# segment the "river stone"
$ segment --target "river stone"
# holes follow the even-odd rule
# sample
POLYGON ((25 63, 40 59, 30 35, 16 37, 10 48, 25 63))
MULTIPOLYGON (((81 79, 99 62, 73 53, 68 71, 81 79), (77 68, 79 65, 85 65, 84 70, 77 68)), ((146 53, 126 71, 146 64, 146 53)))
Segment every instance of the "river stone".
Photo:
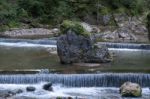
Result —
POLYGON ((23 92, 21 89, 16 89, 14 90, 0 90, 0 99, 3 98, 1 99, 13 96, 17 94, 19 94, 23 92))
POLYGON ((130 82, 125 82, 120 88, 120 92, 123 97, 138 97, 142 96, 142 89, 139 84, 130 82))
POLYGON ((47 83, 43 85, 43 88, 44 90, 53 91, 52 84, 53 83, 47 83))
POLYGON ((99 63, 106 62, 110 61, 110 55, 107 47, 102 45, 96 46, 98 45, 94 45, 94 43, 90 37, 91 36, 84 37, 86 36, 76 34, 74 31, 70 30, 68 30, 67 33, 60 36, 57 41, 57 52, 60 59, 60 62, 65 64, 74 63, 83 63, 81 62, 90 63, 99 63))
POLYGON ((36 90, 36 88, 31 86, 29 86, 25 89, 29 92, 31 92, 36 90))

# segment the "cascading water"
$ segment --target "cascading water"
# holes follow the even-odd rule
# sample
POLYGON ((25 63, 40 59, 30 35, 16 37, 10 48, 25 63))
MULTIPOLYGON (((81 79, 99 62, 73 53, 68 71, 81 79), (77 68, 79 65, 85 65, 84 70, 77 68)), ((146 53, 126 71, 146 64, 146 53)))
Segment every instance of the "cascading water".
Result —
MULTIPOLYGON (((18 96, 25 96, 34 98, 39 99, 45 99, 57 96, 74 96, 74 97, 78 96, 87 99, 112 99, 113 96, 114 98, 115 99, 122 99, 119 93, 119 91, 118 87, 123 83, 127 81, 135 82, 140 84, 143 87, 149 87, 150 85, 150 74, 140 73, 111 73, 89 74, 43 74, 48 72, 47 71, 43 70, 45 71, 41 71, 41 73, 37 74, 28 74, 6 75, 0 75, 0 89, 7 88, 5 89, 16 88, 20 88, 24 90, 26 90, 26 86, 32 86, 36 87, 36 91, 32 93, 33 92, 29 93, 25 91, 21 94, 18 94, 18 96), (54 92, 51 92, 43 91, 42 86, 39 82, 52 82, 53 84, 54 92), (59 85, 64 85, 62 86, 59 85)), ((42 50, 42 54, 41 54, 37 51, 37 47, 49 48, 54 47, 52 48, 56 48, 56 40, 50 39, 26 40, 28 39, 10 39, 0 38, 0 45, 1 49, 0 51, 4 54, 0 54, 1 56, 1 60, 5 59, 7 54, 5 52, 9 53, 10 55, 11 51, 15 51, 15 55, 22 56, 29 54, 30 58, 31 59, 32 59, 31 63, 38 63, 39 61, 48 59, 50 57, 50 59, 54 59, 49 56, 45 56, 44 50, 42 50), (23 47, 36 47, 36 52, 34 55, 31 49, 25 48, 23 47), (13 47, 22 47, 20 48, 10 48, 10 46, 13 47), (21 54, 21 53, 25 53, 26 54, 21 54), (30 55, 31 52, 31 57, 30 55)), ((110 67, 112 67, 112 69, 117 69, 121 70, 123 68, 121 67, 129 66, 126 68, 130 68, 130 69, 134 68, 135 71, 135 69, 134 65, 135 65, 137 69, 141 70, 140 66, 145 66, 146 70, 149 70, 148 66, 149 64, 149 55, 150 45, 148 44, 132 44, 112 43, 108 43, 102 42, 104 43, 97 43, 99 44, 103 44, 107 46, 111 51, 113 47, 116 51, 116 49, 129 49, 133 50, 136 49, 141 50, 143 51, 139 53, 141 54, 136 54, 140 52, 132 52, 128 53, 126 50, 126 52, 118 51, 114 53, 118 53, 115 58, 116 58, 116 63, 112 63, 110 67), (142 59, 138 59, 139 55, 141 57, 142 55, 142 59), (132 58, 136 59, 134 64, 133 59, 132 58), (131 55, 128 57, 127 53, 131 55), (128 59, 130 57, 129 61, 128 59), (120 60, 118 60, 119 57, 120 60), (119 54, 122 53, 121 55, 119 54)), ((149 99, 150 96, 149 93, 150 92, 148 88, 143 88, 143 95, 140 99, 149 99)), ((35 67, 32 69, 36 69, 40 67, 44 68, 44 66, 46 62, 51 63, 49 59, 48 61, 43 61, 44 65, 39 64, 41 66, 34 68, 38 65, 31 64, 33 66, 29 66, 30 67, 35 67)), ((66 67, 59 66, 58 68, 64 68, 66 71, 67 67, 69 71, 71 71, 70 66, 66 67)), ((58 64, 54 66, 48 66, 46 67, 50 67, 50 70, 54 69, 51 67, 57 67, 58 64)), ((101 67, 95 69, 99 72, 101 72, 101 67)), ((19 68, 23 68, 28 66, 24 66, 23 67, 19 66, 19 68)), ((77 69, 72 66, 73 70, 74 70, 77 69)), ((90 68, 83 68, 88 70, 90 68)), ((12 56, 14 60, 14 55, 12 55, 12 56)), ((108 68, 104 67, 109 70, 109 65, 108 68)), ((35 53, 35 49, 33 48, 33 49, 35 53)), ((8 67, 10 69, 9 64, 8 67)), ((21 99, 23 98, 19 98, 17 99, 21 99)), ((79 98, 75 98, 73 99, 77 99, 79 98)), ((28 59, 29 57, 25 58, 28 59)))
POLYGON ((150 50, 150 44, 138 44, 124 43, 114 43, 102 42, 98 42, 98 44, 106 45, 108 48, 120 48, 124 49, 122 48, 131 49, 139 49, 146 50, 150 50))
MULTIPOLYGON (((0 38, 0 45, 6 45, 4 44, 8 45, 7 44, 15 43, 16 45, 19 44, 36 44, 41 45, 45 46, 43 45, 48 46, 48 44, 50 48, 52 45, 56 47, 56 38, 52 39, 39 39, 35 40, 25 39, 14 39, 0 38)), ((131 49, 137 49, 150 50, 150 44, 135 44, 131 43, 133 44, 129 43, 115 43, 103 42, 99 42, 96 44, 100 45, 99 44, 105 45, 109 48, 120 48, 124 49, 122 48, 131 49)))
POLYGON ((56 48, 56 40, 50 39, 40 39, 36 40, 24 39, 14 39, 0 38, 0 45, 5 46, 20 47, 51 47, 49 48, 54 47, 56 48))
POLYGON ((74 87, 118 87, 125 82, 128 81, 139 83, 142 87, 149 87, 150 85, 150 74, 146 74, 122 73, 124 74, 118 73, 102 73, 100 74, 68 74, 70 75, 64 74, 39 74, 29 75, 31 74, 23 75, 0 75, 0 83, 7 83, 22 84, 26 84, 44 82, 51 82, 55 84, 61 84, 65 86, 74 87))

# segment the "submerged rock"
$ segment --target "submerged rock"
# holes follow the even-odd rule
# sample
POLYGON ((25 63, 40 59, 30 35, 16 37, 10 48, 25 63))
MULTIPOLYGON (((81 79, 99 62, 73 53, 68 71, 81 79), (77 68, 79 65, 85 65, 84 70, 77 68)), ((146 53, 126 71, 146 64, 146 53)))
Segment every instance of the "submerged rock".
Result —
POLYGON ((142 96, 142 90, 139 84, 130 82, 125 82, 120 88, 120 92, 123 97, 138 97, 142 96))
POLYGON ((3 98, 1 99, 13 96, 17 94, 19 94, 23 92, 21 89, 16 89, 14 90, 0 90, 0 99, 3 98))
POLYGON ((91 39, 90 34, 90 33, 85 30, 78 22, 78 24, 71 22, 69 23, 68 21, 67 27, 66 24, 61 26, 64 29, 60 30, 63 32, 61 36, 58 38, 57 43, 57 50, 59 58, 61 63, 77 63, 81 62, 94 63, 99 63, 106 62, 110 61, 110 55, 107 47, 105 46, 99 45, 99 46, 94 44, 94 41, 91 39), (68 24, 71 24, 70 27, 68 24))
POLYGON ((52 84, 53 83, 47 83, 43 85, 43 88, 44 90, 53 91, 52 84))

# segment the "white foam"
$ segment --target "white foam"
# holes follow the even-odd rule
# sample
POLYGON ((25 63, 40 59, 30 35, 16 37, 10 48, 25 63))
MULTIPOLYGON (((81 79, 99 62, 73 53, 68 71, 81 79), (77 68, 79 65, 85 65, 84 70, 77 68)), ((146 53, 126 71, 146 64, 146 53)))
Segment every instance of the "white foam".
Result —
MULTIPOLYGON (((75 96, 80 97, 85 97, 102 96, 109 95, 113 94, 117 96, 117 95, 120 96, 119 92, 119 88, 111 87, 75 87, 77 88, 73 87, 64 87, 60 85, 53 85, 53 89, 54 91, 52 92, 43 90, 42 87, 44 83, 39 83, 37 84, 0 84, 0 89, 7 89, 11 90, 16 89, 22 89, 24 92, 20 94, 16 95, 19 96, 31 97, 39 99, 45 99, 55 97, 77 97, 75 96), (37 89, 36 90, 35 92, 27 92, 26 89, 27 86, 33 86, 37 89)), ((145 95, 149 95, 150 91, 150 89, 148 88, 142 88, 142 94, 145 95)))
POLYGON ((137 49, 133 49, 123 48, 108 48, 109 50, 114 51, 150 51, 150 50, 137 49))
POLYGON ((52 48, 52 47, 56 48, 56 45, 50 45, 38 44, 34 44, 25 42, 11 43, 4 42, 0 42, 0 46, 4 46, 15 47, 39 47, 52 48))

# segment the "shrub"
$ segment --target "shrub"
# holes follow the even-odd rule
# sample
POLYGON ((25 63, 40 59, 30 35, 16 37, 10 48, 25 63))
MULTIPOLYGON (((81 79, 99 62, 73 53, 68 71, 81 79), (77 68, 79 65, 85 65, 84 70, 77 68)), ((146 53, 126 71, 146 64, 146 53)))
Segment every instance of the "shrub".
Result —
POLYGON ((150 12, 147 16, 147 23, 148 35, 149 41, 150 39, 150 12))
POLYGON ((44 6, 43 2, 38 1, 40 0, 19 0, 18 4, 20 8, 22 8, 28 12, 30 16, 34 17, 38 17, 42 15, 43 13, 44 15, 44 11, 43 8, 44 10, 44 6))

